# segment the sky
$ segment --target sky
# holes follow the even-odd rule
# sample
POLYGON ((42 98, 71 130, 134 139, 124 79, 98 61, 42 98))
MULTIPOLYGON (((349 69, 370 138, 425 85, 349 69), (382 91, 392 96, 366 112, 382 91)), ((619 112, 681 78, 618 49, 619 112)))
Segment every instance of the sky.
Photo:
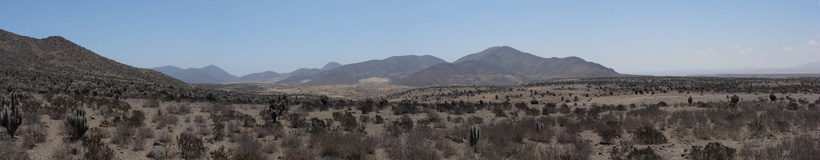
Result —
POLYGON ((122 63, 142 68, 149 68, 172 65, 184 68, 216 65, 237 76, 264 71, 289 72, 299 68, 320 68, 329 61, 347 64, 402 55, 432 55, 450 62, 469 54, 476 53, 493 46, 509 46, 544 58, 576 56, 615 69, 618 73, 636 74, 659 73, 682 70, 744 68, 787 68, 820 60, 820 0, 676 0, 660 1, 656 0, 512 1, 458 0, 448 1, 321 1, 196 1, 192 0, 102 1, 54 1, 26 0, 2 2, 0 6, 0 29, 35 38, 62 36, 98 54, 122 63))

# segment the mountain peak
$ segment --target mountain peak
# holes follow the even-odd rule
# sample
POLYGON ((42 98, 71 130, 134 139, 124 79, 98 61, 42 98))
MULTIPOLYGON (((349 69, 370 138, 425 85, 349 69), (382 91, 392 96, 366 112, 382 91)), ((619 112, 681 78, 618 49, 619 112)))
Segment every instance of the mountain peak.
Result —
POLYGON ((335 62, 331 62, 327 63, 327 64, 323 66, 322 70, 329 70, 337 68, 343 65, 339 64, 341 63, 335 62))
POLYGON ((514 48, 507 46, 494 46, 496 47, 491 47, 480 52, 473 54, 468 55, 457 60, 453 63, 463 63, 469 61, 479 61, 491 63, 498 61, 509 60, 513 60, 517 61, 537 58, 541 58, 534 55, 520 51, 514 48))
POLYGON ((220 69, 220 70, 222 69, 214 65, 209 65, 202 68, 203 69, 220 69))

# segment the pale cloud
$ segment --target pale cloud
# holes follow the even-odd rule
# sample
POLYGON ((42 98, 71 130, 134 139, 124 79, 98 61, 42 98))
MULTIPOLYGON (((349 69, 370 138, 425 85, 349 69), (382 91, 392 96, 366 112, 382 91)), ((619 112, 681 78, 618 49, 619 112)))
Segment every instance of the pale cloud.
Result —
POLYGON ((816 41, 813 39, 812 39, 806 44, 813 46, 820 46, 820 44, 816 41))
POLYGON ((730 49, 735 51, 739 54, 747 54, 753 51, 755 49, 750 48, 746 48, 739 45, 729 46, 730 49))
POLYGON ((701 50, 694 53, 697 57, 702 58, 707 58, 716 56, 715 49, 710 47, 711 48, 704 49, 706 50, 701 50))
POLYGON ((790 52, 794 50, 794 47, 788 46, 786 46, 781 49, 786 52, 790 52))

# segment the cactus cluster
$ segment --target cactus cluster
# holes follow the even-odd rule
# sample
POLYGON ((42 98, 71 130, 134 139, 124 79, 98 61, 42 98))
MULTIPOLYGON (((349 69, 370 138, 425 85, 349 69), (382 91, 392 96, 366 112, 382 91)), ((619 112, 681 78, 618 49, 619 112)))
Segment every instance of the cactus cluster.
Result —
POLYGON ((270 116, 271 116, 272 120, 272 121, 276 122, 278 117, 282 117, 284 113, 288 104, 288 100, 286 96, 282 95, 284 96, 278 96, 270 101, 267 111, 270 116))
POLYGON ((535 128, 536 126, 536 131, 540 133, 541 132, 544 130, 544 124, 542 122, 538 121, 537 120, 535 124, 536 124, 535 128))
POLYGON ((84 133, 88 130, 88 125, 84 110, 80 107, 75 107, 77 108, 72 108, 67 111, 66 118, 67 121, 71 127, 72 130, 71 137, 74 141, 82 137, 84 133))
POLYGON ((22 113, 20 110, 20 106, 17 106, 17 98, 21 96, 16 93, 11 93, 9 96, 9 101, 2 105, 3 106, 2 113, 0 113, 0 124, 7 129, 9 135, 14 139, 14 133, 21 124, 22 122, 22 113))
POLYGON ((476 146, 481 133, 480 128, 478 125, 474 125, 470 127, 470 133, 469 137, 470 145, 472 146, 476 146))

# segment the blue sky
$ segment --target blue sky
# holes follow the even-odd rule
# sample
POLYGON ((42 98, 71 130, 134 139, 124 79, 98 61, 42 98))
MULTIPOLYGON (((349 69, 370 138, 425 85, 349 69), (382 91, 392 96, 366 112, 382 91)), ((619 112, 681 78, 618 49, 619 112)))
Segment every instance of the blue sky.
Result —
POLYGON ((137 67, 148 68, 170 65, 186 68, 216 65, 237 76, 264 71, 289 72, 298 68, 318 68, 328 62, 353 63, 399 55, 432 55, 451 62, 465 55, 481 51, 489 47, 505 45, 543 57, 558 57, 577 56, 612 68, 621 73, 637 74, 671 70, 739 68, 784 68, 820 60, 820 2, 815 0, 736 0, 714 1, 699 0, 559 1, 310 1, 52 1, 27 0, 2 2, 0 6, 0 29, 37 38, 59 35, 111 59, 137 67))

